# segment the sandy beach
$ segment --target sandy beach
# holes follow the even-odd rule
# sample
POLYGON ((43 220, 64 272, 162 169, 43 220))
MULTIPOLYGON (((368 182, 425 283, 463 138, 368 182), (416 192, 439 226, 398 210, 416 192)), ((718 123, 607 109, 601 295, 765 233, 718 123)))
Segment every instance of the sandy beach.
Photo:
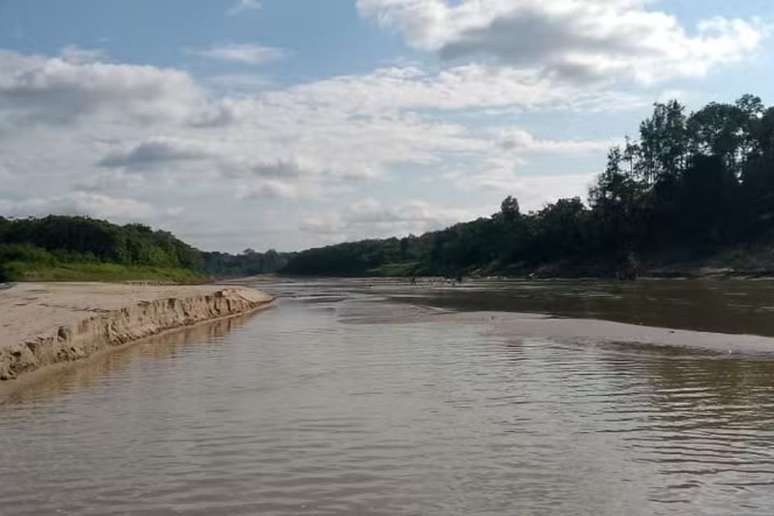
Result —
POLYGON ((84 359, 102 350, 132 342, 167 331, 223 318, 246 314, 269 306, 274 298, 255 289, 213 285, 195 286, 167 286, 90 283, 21 283, 0 290, 0 385, 13 383, 16 378, 45 367, 84 359))

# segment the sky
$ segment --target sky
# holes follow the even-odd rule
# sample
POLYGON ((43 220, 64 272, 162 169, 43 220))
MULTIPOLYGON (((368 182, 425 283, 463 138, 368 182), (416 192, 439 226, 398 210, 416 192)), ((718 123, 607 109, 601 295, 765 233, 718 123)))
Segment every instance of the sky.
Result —
POLYGON ((590 182, 604 167, 607 149, 634 135, 655 102, 676 98, 694 110, 711 101, 730 102, 748 92, 774 103, 774 3, 767 0, 209 0, 0 0, 0 216, 13 217, 79 213, 120 223, 138 222, 165 229, 203 250, 297 250, 347 240, 415 234, 494 213, 506 195, 517 196, 523 211, 536 210, 560 197, 585 196, 590 182))

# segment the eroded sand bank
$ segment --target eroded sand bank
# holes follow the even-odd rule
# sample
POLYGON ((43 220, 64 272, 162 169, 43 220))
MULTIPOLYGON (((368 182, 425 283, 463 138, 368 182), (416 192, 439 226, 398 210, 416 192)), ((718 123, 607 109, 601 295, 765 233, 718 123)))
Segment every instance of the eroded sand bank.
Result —
POLYGON ((273 300, 271 296, 253 289, 211 285, 201 286, 155 286, 88 283, 23 283, 0 291, 0 380, 8 382, 22 375, 45 367, 86 358, 104 349, 121 345, 170 330, 209 321, 248 313, 269 306, 273 300))

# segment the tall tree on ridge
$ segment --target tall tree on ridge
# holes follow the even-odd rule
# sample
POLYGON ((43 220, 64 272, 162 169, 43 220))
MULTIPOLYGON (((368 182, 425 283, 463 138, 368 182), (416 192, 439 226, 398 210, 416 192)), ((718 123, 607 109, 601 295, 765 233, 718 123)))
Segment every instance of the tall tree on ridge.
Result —
POLYGON ((640 130, 639 158, 636 170, 643 179, 652 184, 665 180, 675 179, 686 167, 687 137, 685 107, 676 100, 672 100, 666 103, 655 103, 653 115, 641 123, 640 130))

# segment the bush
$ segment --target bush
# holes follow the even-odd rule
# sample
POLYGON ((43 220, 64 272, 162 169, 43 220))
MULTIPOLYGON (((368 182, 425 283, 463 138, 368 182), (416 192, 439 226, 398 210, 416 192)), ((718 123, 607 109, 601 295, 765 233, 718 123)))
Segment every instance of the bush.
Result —
POLYGON ((30 244, 0 244, 0 264, 17 261, 31 263, 52 265, 56 262, 56 258, 52 254, 41 248, 30 244))

